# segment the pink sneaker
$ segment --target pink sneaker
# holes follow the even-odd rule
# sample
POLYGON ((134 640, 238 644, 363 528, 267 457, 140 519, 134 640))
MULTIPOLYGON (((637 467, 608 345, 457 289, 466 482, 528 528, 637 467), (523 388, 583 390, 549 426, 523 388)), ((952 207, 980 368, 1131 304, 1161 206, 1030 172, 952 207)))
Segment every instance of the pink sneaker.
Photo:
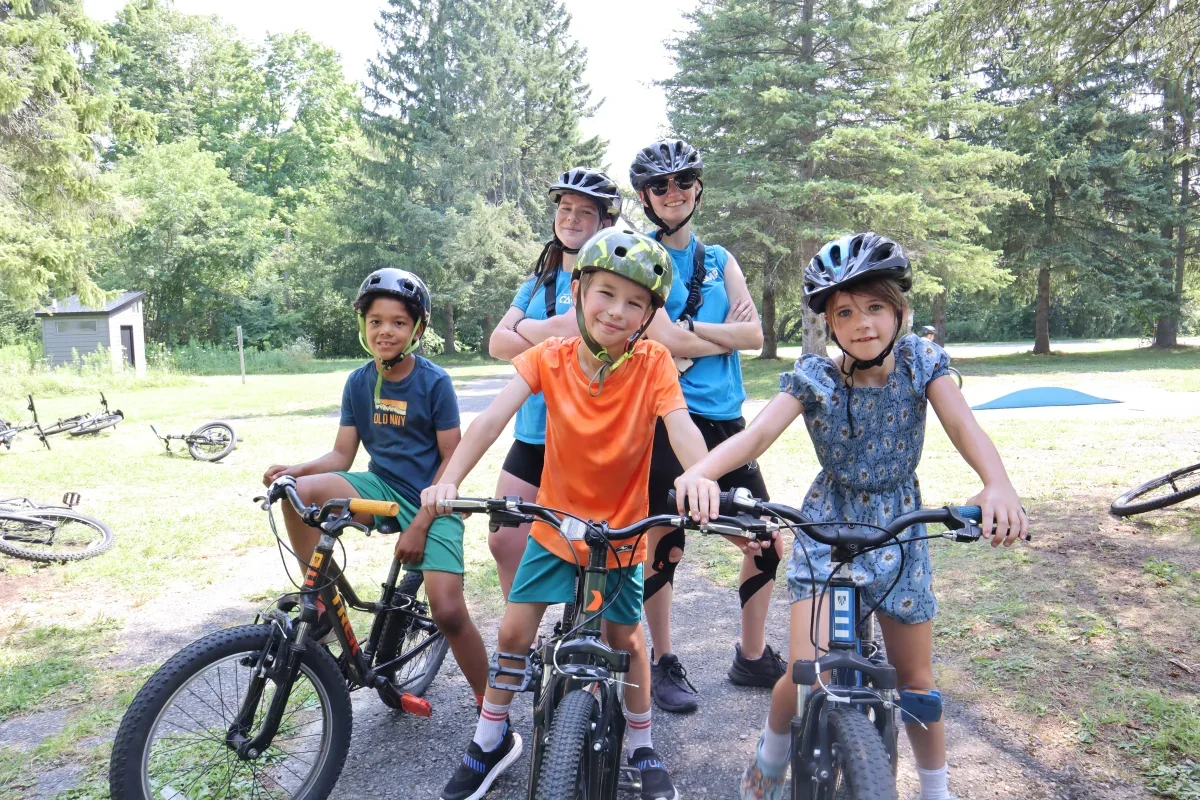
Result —
POLYGON ((745 769, 740 784, 740 800, 782 800, 786 782, 786 766, 782 773, 777 776, 773 776, 764 772, 759 763, 756 750, 755 760, 745 769))

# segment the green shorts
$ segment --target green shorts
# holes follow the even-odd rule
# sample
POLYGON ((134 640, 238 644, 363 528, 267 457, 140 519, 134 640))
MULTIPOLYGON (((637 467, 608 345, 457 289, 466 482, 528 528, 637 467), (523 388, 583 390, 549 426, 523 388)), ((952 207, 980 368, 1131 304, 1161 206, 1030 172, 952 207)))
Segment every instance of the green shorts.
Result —
MULTIPOLYGON (((574 601, 577 566, 551 553, 530 536, 509 593, 509 602, 528 603, 566 603, 574 601)), ((616 624, 635 625, 641 621, 643 590, 643 564, 634 567, 610 570, 606 577, 605 604, 611 603, 601 617, 616 624), (618 584, 622 585, 620 593, 614 597, 618 584)))
MULTIPOLYGON (((433 522, 427 535, 423 558, 419 564, 405 564, 404 569, 411 571, 437 571, 458 574, 464 574, 464 553, 463 549, 464 527, 462 519, 457 516, 437 516, 433 522)), ((403 529, 411 524, 419 509, 393 487, 373 472, 337 472, 346 479, 358 495, 365 499, 396 502, 401 508, 397 517, 403 529)), ((373 527, 377 526, 384 518, 376 516, 373 527)))

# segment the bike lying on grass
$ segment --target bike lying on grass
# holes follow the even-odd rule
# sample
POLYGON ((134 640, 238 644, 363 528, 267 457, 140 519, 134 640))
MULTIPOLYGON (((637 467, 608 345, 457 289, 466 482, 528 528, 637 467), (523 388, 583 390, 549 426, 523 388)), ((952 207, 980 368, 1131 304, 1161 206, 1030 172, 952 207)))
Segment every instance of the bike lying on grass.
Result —
POLYGON ((624 587, 620 583, 607 603, 602 602, 607 582, 607 555, 622 546, 613 543, 637 539, 656 526, 680 527, 706 534, 732 536, 769 542, 773 538, 768 523, 747 517, 735 520, 722 517, 701 526, 688 518, 666 514, 644 519, 625 528, 610 529, 606 523, 586 521, 557 510, 511 497, 502 499, 454 499, 441 504, 446 511, 488 513, 492 525, 517 526, 539 520, 555 528, 569 540, 587 542, 590 554, 586 567, 580 565, 576 580, 574 604, 567 604, 563 619, 556 625, 552 639, 539 642, 531 654, 498 653, 493 657, 489 685, 509 691, 533 692, 534 728, 528 797, 532 800, 615 799, 618 789, 641 791, 641 779, 637 768, 621 764, 626 721, 621 707, 624 675, 629 669, 630 653, 612 649, 601 640, 601 616, 624 587), (502 676, 517 680, 516 685, 495 680, 502 676))
POLYGON ((211 462, 219 461, 235 449, 237 442, 236 435, 231 426, 222 422, 209 422, 189 434, 159 434, 154 425, 150 425, 152 432, 165 444, 166 452, 171 453, 171 440, 179 440, 185 443, 189 452, 194 459, 211 462))
POLYGON ((40 426, 32 395, 27 395, 27 410, 32 414, 32 421, 28 423, 10 423, 0 418, 0 443, 7 449, 11 449, 12 442, 17 435, 27 430, 36 430, 39 440, 50 450, 50 445, 44 432, 40 426))
MULTIPOLYGON (((298 592, 282 596, 252 624, 218 631, 196 641, 169 659, 142 687, 123 718, 113 746, 109 772, 111 798, 115 800, 192 800, 242 797, 317 800, 329 796, 341 772, 349 749, 352 724, 351 689, 374 688, 387 706, 423 716, 431 715, 430 704, 421 698, 440 668, 449 644, 431 619, 420 572, 409 572, 397 587, 400 563, 393 562, 379 602, 361 601, 332 557, 336 541, 348 529, 370 532, 351 516, 358 512, 393 518, 400 510, 395 503, 355 499, 331 499, 321 506, 303 504, 290 476, 276 480, 261 501, 282 551, 283 546, 270 505, 285 498, 305 523, 322 533, 298 592), (341 653, 336 656, 319 642, 317 597, 322 599, 341 653), (347 606, 374 615, 368 642, 360 645, 347 614, 347 606)), ((381 532, 399 532, 399 524, 380 526, 381 532)))
POLYGON ((1114 500, 1109 510, 1115 515, 1124 517, 1160 509, 1200 495, 1200 464, 1195 464, 1171 472, 1128 491, 1114 500))
POLYGON ((112 531, 100 521, 73 511, 80 499, 79 493, 67 492, 60 506, 38 503, 27 498, 0 499, 0 552, 16 558, 44 563, 76 561, 96 556, 110 549, 114 540, 112 531))
POLYGON ((110 411, 104 393, 100 393, 103 412, 82 421, 75 427, 69 431, 69 435, 76 436, 91 434, 96 434, 105 429, 114 427, 125 418, 121 410, 110 411))

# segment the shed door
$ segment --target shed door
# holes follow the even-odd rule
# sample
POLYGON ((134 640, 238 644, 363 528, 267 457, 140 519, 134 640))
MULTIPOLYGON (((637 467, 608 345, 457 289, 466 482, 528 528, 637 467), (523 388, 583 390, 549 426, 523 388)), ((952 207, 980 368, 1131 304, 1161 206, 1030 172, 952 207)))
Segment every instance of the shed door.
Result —
POLYGON ((136 367, 133 340, 133 326, 121 326, 120 330, 122 347, 124 351, 125 357, 130 366, 136 367))

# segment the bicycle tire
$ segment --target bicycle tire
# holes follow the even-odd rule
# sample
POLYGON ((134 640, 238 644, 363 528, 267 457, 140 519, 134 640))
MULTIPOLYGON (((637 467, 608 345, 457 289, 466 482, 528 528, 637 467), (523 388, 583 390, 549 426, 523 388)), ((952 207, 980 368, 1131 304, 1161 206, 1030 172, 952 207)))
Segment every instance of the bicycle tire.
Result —
POLYGON ((548 749, 542 761, 534 793, 535 800, 582 800, 588 797, 587 785, 588 739, 598 708, 595 696, 588 691, 576 689, 564 696, 555 710, 550 732, 548 749))
MULTIPOLYGON (((231 722, 224 712, 241 705, 236 694, 232 705, 207 703, 190 685, 210 667, 228 664, 235 670, 241 665, 249 678, 273 635, 273 625, 238 626, 210 634, 185 647, 159 668, 143 686, 124 715, 113 744, 109 770, 110 793, 113 800, 146 800, 152 797, 193 798, 241 797, 244 784, 233 781, 232 769, 275 769, 288 756, 309 755, 279 748, 275 739, 259 758, 242 761, 225 744, 224 735, 215 736, 203 725, 231 722), (197 775, 184 790, 171 786, 153 792, 152 760, 163 766, 162 780, 181 780, 178 776, 190 777, 197 768, 186 769, 180 762, 191 757, 201 767, 225 768, 228 779, 196 786, 206 775, 197 775), (169 724, 184 733, 188 731, 177 719, 200 727, 195 745, 185 745, 152 752, 152 737, 161 726, 169 724), (185 689, 201 700, 174 721, 165 716, 178 696, 186 703, 185 689), (215 754, 207 763, 201 763, 205 743, 215 754), (211 791, 223 785, 227 794, 221 795, 211 791), (242 665, 242 658, 253 659, 242 665)), ((289 792, 275 777, 268 776, 284 793, 265 791, 260 785, 264 776, 256 770, 252 776, 253 797, 273 797, 291 800, 319 800, 328 796, 342 771, 350 743, 353 721, 349 690, 334 658, 326 651, 310 641, 301 656, 300 672, 292 689, 294 697, 301 678, 310 684, 318 701, 323 700, 322 719, 326 724, 321 733, 301 734, 298 739, 320 738, 310 774, 302 777, 299 787, 289 792)), ((305 722, 311 715, 295 718, 296 713, 308 711, 300 705, 283 722, 306 731, 305 722)), ((224 691, 225 683, 206 681, 206 686, 195 685, 202 691, 224 691)), ((236 677, 227 682, 237 692, 236 677)), ((268 704, 260 700, 260 709, 268 704)))
MULTIPOLYGON (((898 800, 894 773, 881 737, 869 718, 858 709, 837 707, 828 711, 834 774, 830 780, 822 785, 814 797, 818 800, 898 800)), ((796 794, 801 797, 810 796, 803 793, 796 794)))
POLYGON ((76 427, 68 432, 70 436, 78 436, 90 434, 97 434, 101 431, 110 427, 114 427, 124 419, 123 414, 120 411, 96 417, 81 423, 76 427))
MULTIPOLYGON (((101 521, 72 511, 45 508, 41 509, 23 510, 18 514, 11 515, 0 512, 0 552, 16 558, 46 563, 78 561, 99 555, 110 549, 114 542, 114 536, 110 528, 101 521), (54 550, 54 538, 59 536, 59 530, 55 530, 48 548, 37 548, 28 546, 31 542, 22 542, 20 538, 33 532, 27 524, 15 520, 13 516, 82 523, 90 533, 80 530, 79 534, 87 537, 82 549, 64 552, 54 550)), ((69 547, 79 540, 72 537, 62 537, 60 546, 69 547)))
MULTIPOLYGON (((449 646, 448 640, 438 631, 431 632, 422 626, 418 626, 411 615, 403 611, 387 612, 381 633, 375 662, 381 664, 396 658, 432 636, 437 635, 437 641, 427 646, 425 653, 397 670, 388 670, 388 680, 401 691, 421 698, 428 689, 441 668, 449 646)), ((407 571, 396 590, 396 594, 410 596, 427 609, 428 603, 422 592, 423 575, 420 571, 407 571)), ((391 708, 399 707, 390 693, 382 689, 378 693, 383 702, 391 708)))
POLYGON ((194 431, 191 436, 205 436, 210 437, 213 444, 204 444, 188 441, 187 446, 192 457, 198 460, 210 462, 217 462, 233 451, 237 442, 237 437, 231 426, 225 423, 213 422, 204 425, 194 431), (211 450, 202 450, 207 446, 211 450))
POLYGON ((1200 495, 1200 464, 1194 464, 1159 477, 1126 492, 1114 500, 1110 506, 1110 510, 1114 515, 1124 517, 1160 509, 1200 495), (1168 486, 1172 487, 1171 491, 1165 495, 1153 497, 1135 503, 1136 499, 1168 486), (1186 481, 1183 488, 1178 488, 1182 478, 1186 481))
POLYGON ((70 431, 76 428, 81 424, 91 418, 90 413, 60 420, 52 424, 41 429, 43 436, 48 436, 70 431))
POLYGON ((963 384, 963 379, 961 373, 956 369, 952 367, 948 367, 948 371, 954 379, 956 383, 958 388, 961 389, 963 384))

